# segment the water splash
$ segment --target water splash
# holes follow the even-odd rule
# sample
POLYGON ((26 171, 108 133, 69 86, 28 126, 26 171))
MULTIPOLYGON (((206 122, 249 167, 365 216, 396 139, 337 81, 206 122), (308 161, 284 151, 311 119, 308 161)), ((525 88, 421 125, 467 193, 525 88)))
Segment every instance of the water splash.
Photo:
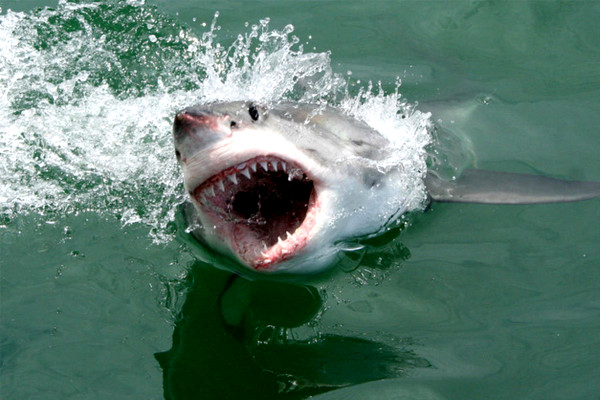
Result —
MULTIPOLYGON (((376 168, 385 173, 393 169, 399 169, 401 173, 395 178, 399 180, 395 185, 403 195, 401 199, 389 199, 391 209, 403 209, 411 211, 421 208, 426 198, 423 178, 427 170, 426 160, 428 156, 426 148, 431 142, 430 132, 432 125, 429 114, 415 110, 413 105, 409 104, 403 100, 399 91, 401 80, 397 80, 394 92, 386 94, 379 81, 376 92, 371 82, 366 88, 361 88, 356 96, 345 95, 339 106, 350 115, 365 122, 386 137, 396 151, 389 157, 377 162, 376 168)), ((393 212, 385 214, 388 219, 393 212)))
POLYGON ((179 109, 198 102, 252 99, 264 103, 292 100, 334 105, 363 120, 389 137, 401 151, 413 202, 411 208, 417 207, 425 194, 417 170, 424 171, 424 144, 429 140, 427 115, 416 112, 400 100, 398 90, 390 94, 364 89, 355 96, 349 96, 347 80, 332 71, 329 52, 305 52, 290 24, 279 30, 271 28, 268 18, 248 27, 231 44, 223 45, 218 41, 220 29, 215 16, 209 30, 199 37, 190 30, 141 2, 98 2, 84 3, 61 0, 56 9, 47 8, 27 13, 8 12, 0 18, 0 214, 9 221, 19 214, 28 213, 59 215, 91 211, 119 218, 123 224, 142 223, 148 226, 154 239, 160 242, 170 240, 169 223, 173 221, 176 205, 184 200, 180 174, 172 151, 171 132, 172 115, 179 109))

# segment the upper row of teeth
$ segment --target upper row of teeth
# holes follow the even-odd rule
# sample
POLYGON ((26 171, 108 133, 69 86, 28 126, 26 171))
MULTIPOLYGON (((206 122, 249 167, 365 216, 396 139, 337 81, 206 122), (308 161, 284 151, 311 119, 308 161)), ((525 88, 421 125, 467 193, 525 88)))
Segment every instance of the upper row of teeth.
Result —
MULTIPOLYGON (((251 179, 251 174, 257 171, 259 167, 266 171, 278 171, 280 167, 282 171, 287 172, 288 166, 284 161, 272 160, 267 161, 263 161, 248 163, 243 163, 235 167, 236 171, 248 179, 251 179)), ((202 192, 211 196, 215 196, 216 194, 215 187, 219 189, 222 193, 226 190, 222 178, 213 185, 209 186, 202 192)), ((239 182, 235 172, 225 177, 234 184, 237 185, 239 182)))

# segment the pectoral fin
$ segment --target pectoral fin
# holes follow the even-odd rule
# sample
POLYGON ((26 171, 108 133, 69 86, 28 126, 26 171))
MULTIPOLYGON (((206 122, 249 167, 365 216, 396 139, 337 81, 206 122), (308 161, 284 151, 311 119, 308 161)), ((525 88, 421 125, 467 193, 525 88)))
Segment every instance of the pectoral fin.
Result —
POLYGON ((492 204, 527 204, 569 202, 600 198, 600 182, 570 181, 542 176, 523 174, 473 169, 467 169, 456 179, 452 181, 445 181, 430 173, 425 177, 425 182, 430 198, 435 201, 446 202, 492 204))

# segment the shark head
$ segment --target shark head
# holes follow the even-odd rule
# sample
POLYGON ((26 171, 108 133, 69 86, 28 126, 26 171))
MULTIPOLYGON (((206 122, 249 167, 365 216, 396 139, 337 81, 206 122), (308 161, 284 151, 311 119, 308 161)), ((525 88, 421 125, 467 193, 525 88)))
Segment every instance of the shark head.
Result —
MULTIPOLYGON (((388 140, 365 124, 329 107, 297 103, 283 103, 267 107, 248 102, 230 102, 197 105, 181 110, 175 117, 173 130, 176 156, 183 172, 184 184, 193 205, 194 234, 206 244, 252 270, 262 272, 310 273, 322 270, 334 261, 340 242, 348 237, 375 231, 390 215, 382 215, 378 200, 384 191, 388 199, 398 188, 393 186, 395 168, 383 170, 379 164, 391 151, 388 140)), ((383 214, 395 214, 404 211, 404 204, 400 201, 383 214)))

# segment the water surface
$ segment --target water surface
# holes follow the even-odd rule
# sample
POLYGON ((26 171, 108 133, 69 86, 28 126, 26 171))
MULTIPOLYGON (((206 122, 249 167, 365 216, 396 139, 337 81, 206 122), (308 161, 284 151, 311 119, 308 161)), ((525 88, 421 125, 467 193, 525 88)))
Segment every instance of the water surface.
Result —
MULTIPOLYGON (((598 201, 553 205, 507 206, 433 204, 428 211, 414 214, 407 228, 371 242, 359 268, 296 284, 243 281, 198 260, 176 207, 184 197, 170 139, 170 121, 175 110, 212 94, 233 96, 228 85, 208 88, 206 78, 218 59, 196 50, 219 10, 215 41, 228 45, 269 16, 267 31, 285 32, 289 23, 303 48, 293 47, 288 53, 320 55, 297 63, 293 57, 281 64, 302 71, 315 64, 346 82, 351 93, 379 80, 387 95, 393 95, 399 77, 401 98, 431 114, 440 131, 468 139, 478 167, 600 182, 599 138, 600 52, 599 7, 597 3, 529 2, 322 2, 313 1, 179 2, 45 2, 51 9, 41 10, 39 2, 0 2, 0 78, 3 87, 0 108, 0 145, 1 389, 2 398, 218 398, 304 398, 311 395, 335 398, 560 398, 597 398, 600 352, 600 242, 598 201)), ((326 90, 287 92, 280 84, 252 86, 251 80, 241 82, 242 89, 266 96, 313 96, 333 101, 326 90)))

